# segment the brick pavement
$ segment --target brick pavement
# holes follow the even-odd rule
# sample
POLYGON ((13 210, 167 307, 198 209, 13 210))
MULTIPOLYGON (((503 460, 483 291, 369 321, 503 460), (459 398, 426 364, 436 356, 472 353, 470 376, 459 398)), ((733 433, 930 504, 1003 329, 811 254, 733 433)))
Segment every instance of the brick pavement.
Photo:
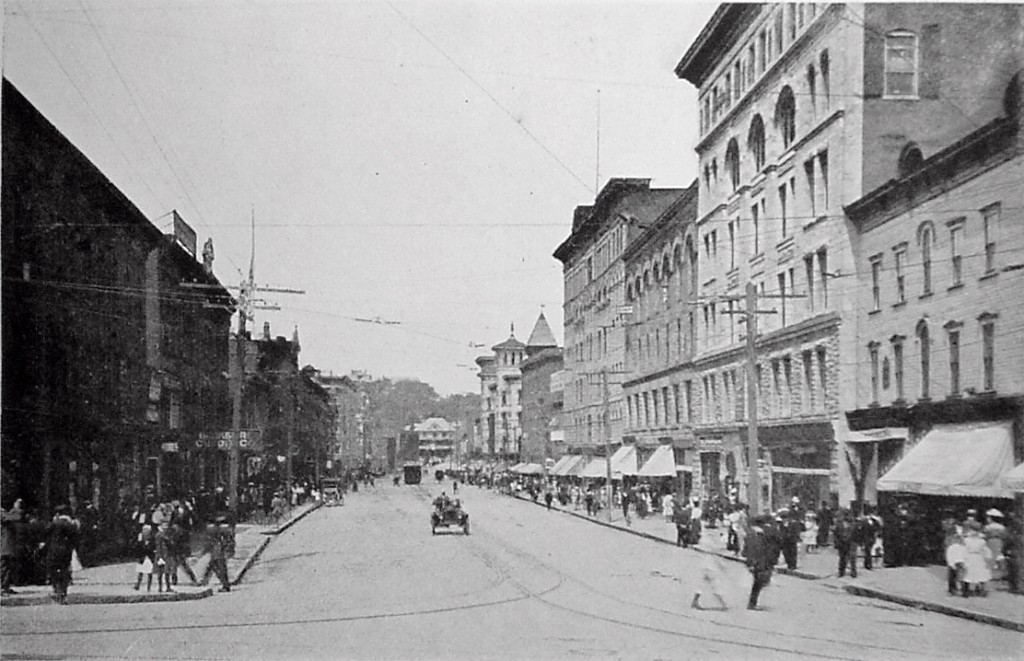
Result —
MULTIPOLYGON (((810 553, 800 552, 796 570, 790 570, 782 563, 777 569, 778 573, 811 580, 820 580, 823 585, 859 596, 875 598, 1024 632, 1024 596, 1010 593, 1004 581, 991 582, 987 596, 967 598, 948 596, 946 588, 945 566, 886 568, 879 567, 871 571, 859 570, 857 579, 837 576, 838 558, 832 547, 810 553)), ((556 500, 552 509, 660 542, 674 544, 676 539, 675 527, 661 515, 641 519, 634 514, 627 526, 619 509, 612 511, 610 519, 605 509, 595 516, 588 517, 584 509, 576 509, 571 505, 561 509, 556 500)), ((742 562, 743 558, 726 549, 725 528, 706 528, 695 550, 716 554, 730 560, 742 562)), ((543 508, 545 504, 539 499, 537 505, 543 508)), ((529 503, 529 498, 519 497, 529 503)), ((864 566, 861 558, 859 568, 864 566)))

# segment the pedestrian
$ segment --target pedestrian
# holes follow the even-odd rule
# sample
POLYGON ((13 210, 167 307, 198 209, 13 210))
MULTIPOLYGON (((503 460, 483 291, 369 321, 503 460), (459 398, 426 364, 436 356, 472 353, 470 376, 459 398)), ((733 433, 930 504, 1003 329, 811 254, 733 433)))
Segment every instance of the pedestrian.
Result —
POLYGON ((801 543, 803 544, 805 553, 812 553, 817 551, 819 527, 817 521, 817 516, 814 512, 808 511, 804 515, 803 531, 801 534, 801 543))
POLYGON ((155 537, 155 557, 154 570, 157 574, 158 592, 163 592, 165 583, 168 592, 173 592, 171 584, 171 576, 177 572, 173 564, 174 559, 172 550, 173 542, 171 536, 169 519, 160 524, 155 537))
POLYGON ((816 544, 818 548, 822 548, 828 545, 830 533, 834 524, 834 513, 827 501, 821 501, 821 506, 817 513, 818 531, 816 544))
POLYGON ((627 525, 631 525, 631 521, 629 511, 630 502, 632 495, 632 491, 630 490, 622 489, 620 502, 624 520, 627 525))
POLYGON ((141 588, 142 579, 146 577, 147 592, 151 591, 152 578, 155 562, 155 536, 152 525, 143 525, 136 539, 135 554, 137 562, 136 568, 137 578, 133 589, 137 591, 141 588))
POLYGON ((698 610, 729 610, 722 593, 722 578, 725 572, 721 559, 717 554, 707 553, 703 555, 702 579, 691 601, 691 608, 698 610), (706 593, 712 597, 717 605, 708 607, 700 603, 702 596, 706 593))
POLYGON ((676 503, 673 515, 677 534, 676 545, 685 548, 690 544, 690 528, 692 512, 687 500, 681 497, 676 503))
POLYGON ((737 537, 736 542, 736 548, 735 553, 737 556, 743 553, 748 532, 749 524, 747 509, 747 505, 743 504, 737 504, 734 510, 736 514, 735 525, 735 532, 737 537))
POLYGON ((700 544, 702 532, 702 525, 703 511, 700 499, 694 499, 690 515, 689 536, 690 543, 696 546, 700 544))
POLYGON ((197 583, 196 576, 189 564, 190 546, 190 531, 181 518, 173 517, 170 526, 171 548, 174 570, 171 574, 172 585, 178 585, 178 568, 182 568, 193 584, 197 583))
POLYGON ((671 523, 673 521, 674 501, 675 500, 673 494, 669 493, 663 496, 661 506, 662 504, 662 513, 667 523, 671 523))
POLYGON ((857 578, 857 556, 856 552, 857 546, 854 541, 855 533, 855 524, 848 509, 840 509, 835 518, 834 531, 834 542, 838 557, 838 577, 844 577, 848 566, 849 566, 851 578, 857 578))
POLYGON ((797 569, 798 549, 803 531, 803 525, 799 518, 800 516, 800 510, 794 509, 788 512, 783 518, 782 525, 782 552, 788 569, 793 570, 797 569))
POLYGON ((864 556, 863 565, 865 570, 872 570, 873 551, 877 533, 873 520, 866 513, 857 517, 853 533, 853 542, 855 546, 855 552, 863 549, 864 556))
POLYGON ((945 539, 945 557, 947 568, 947 591, 950 596, 956 596, 962 589, 964 597, 968 596, 963 581, 965 570, 966 552, 960 532, 955 531, 945 539))
POLYGON ((586 511, 588 516, 593 516, 594 494, 592 489, 588 489, 584 496, 584 500, 586 511))
POLYGON ((221 583, 220 592, 230 592, 230 584, 226 564, 228 557, 233 556, 233 535, 226 515, 221 515, 208 525, 206 537, 207 551, 210 555, 210 561, 199 584, 207 586, 211 572, 215 575, 221 583))
POLYGON ((992 554, 992 580, 999 580, 1005 576, 1005 544, 1008 534, 1006 526, 1002 523, 1003 514, 1000 510, 993 508, 985 513, 988 521, 982 529, 982 534, 992 554))
POLYGON ((23 517, 22 506, 22 499, 16 499, 10 509, 0 512, 0 582, 2 595, 10 595, 15 594, 13 587, 17 571, 18 529, 23 517))
POLYGON ((70 516, 70 508, 66 505, 59 505, 55 510, 55 515, 47 530, 46 552, 47 570, 52 587, 54 600, 61 604, 66 603, 67 591, 71 581, 71 566, 72 556, 78 544, 79 531, 77 526, 70 516))
POLYGON ((768 538, 765 528, 769 520, 767 516, 762 515, 755 518, 747 537, 746 554, 746 564, 753 577, 753 581, 747 604, 748 610, 759 610, 758 601, 761 592, 770 582, 774 566, 775 551, 768 538))
POLYGON ((971 521, 965 526, 964 547, 965 557, 962 596, 966 597, 973 593, 980 596, 985 596, 987 583, 991 578, 990 564, 992 557, 991 551, 981 534, 981 525, 976 521, 971 521))
POLYGON ((552 507, 552 503, 554 498, 553 494, 549 488, 545 492, 544 498, 547 510, 550 511, 552 507))

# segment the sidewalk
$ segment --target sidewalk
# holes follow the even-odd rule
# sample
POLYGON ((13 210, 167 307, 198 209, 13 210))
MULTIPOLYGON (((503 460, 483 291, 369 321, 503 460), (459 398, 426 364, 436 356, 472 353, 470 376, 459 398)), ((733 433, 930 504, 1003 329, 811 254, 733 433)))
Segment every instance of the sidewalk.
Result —
MULTIPOLYGON (((945 566, 941 566, 862 569, 864 559, 860 559, 857 579, 837 576, 838 558, 834 549, 830 547, 812 553, 800 552, 796 571, 781 564, 775 569, 778 573, 810 580, 820 580, 822 584, 858 596, 874 598, 1024 632, 1024 596, 1008 593, 1005 582, 992 582, 987 597, 962 598, 947 595, 945 566)), ((587 517, 585 509, 576 510, 572 504, 562 509, 556 501, 551 509, 609 527, 664 543, 676 544, 675 526, 659 514, 642 519, 632 514, 629 526, 624 522, 621 510, 613 510, 610 522, 606 509, 592 517, 587 517)), ((705 528, 699 545, 689 547, 704 553, 714 553, 728 560, 743 562, 743 558, 726 549, 725 528, 705 528)), ((520 500, 532 502, 529 497, 518 496, 520 500)), ((544 508, 543 500, 538 500, 536 504, 544 508)))
MULTIPOLYGON (((214 594, 216 587, 191 586, 187 578, 182 580, 184 572, 179 572, 179 583, 173 592, 146 591, 145 586, 139 591, 132 590, 136 577, 134 562, 123 562, 90 567, 75 573, 67 598, 67 604, 108 604, 182 601, 207 598, 214 594)), ((232 586, 238 584, 272 539, 321 506, 321 502, 293 508, 284 522, 271 525, 237 524, 236 529, 236 547, 234 557, 228 560, 228 575, 232 586)), ((37 586, 16 586, 17 594, 0 597, 0 606, 31 606, 52 604, 50 585, 37 586)), ((189 561, 197 577, 206 566, 194 555, 189 561)), ((216 577, 210 576, 211 584, 216 584, 216 577)))

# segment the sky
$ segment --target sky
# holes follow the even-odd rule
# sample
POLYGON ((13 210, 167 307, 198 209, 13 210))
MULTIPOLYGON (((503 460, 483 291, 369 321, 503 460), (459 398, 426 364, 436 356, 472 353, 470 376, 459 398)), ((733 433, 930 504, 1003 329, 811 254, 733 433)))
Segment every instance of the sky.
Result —
POLYGON ((352 2, 292 0, 4 0, 3 74, 155 224, 169 232, 173 208, 197 231, 199 247, 212 236, 215 252, 214 272, 224 285, 238 285, 248 272, 251 254, 250 219, 255 218, 255 279, 262 286, 304 290, 306 294, 267 293, 266 300, 282 309, 258 311, 251 329, 289 336, 298 327, 302 349, 300 361, 337 374, 361 369, 376 377, 419 378, 443 394, 479 391, 474 360, 511 334, 525 341, 541 311, 562 343, 562 265, 551 254, 570 233, 574 207, 589 204, 610 177, 649 177, 654 187, 686 186, 696 177, 697 90, 672 71, 716 6, 687 2, 352 2))

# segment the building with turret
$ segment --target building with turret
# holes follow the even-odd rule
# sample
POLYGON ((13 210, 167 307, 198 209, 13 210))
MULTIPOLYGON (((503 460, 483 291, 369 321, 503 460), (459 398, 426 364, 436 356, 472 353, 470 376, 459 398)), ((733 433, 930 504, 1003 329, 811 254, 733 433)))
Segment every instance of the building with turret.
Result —
POLYGON ((504 459, 515 459, 519 457, 522 428, 520 394, 521 390, 521 366, 526 356, 526 345, 515 338, 513 325, 509 338, 492 347, 493 355, 480 357, 475 361, 480 368, 478 376, 481 381, 481 430, 486 440, 486 453, 504 459))
POLYGON ((524 461, 540 463, 545 459, 555 457, 563 447, 552 447, 552 429, 560 424, 560 415, 562 408, 562 389, 552 389, 552 375, 561 371, 563 363, 562 353, 542 311, 526 344, 526 360, 521 364, 522 382, 521 398, 523 439, 522 444, 522 457, 524 461))

